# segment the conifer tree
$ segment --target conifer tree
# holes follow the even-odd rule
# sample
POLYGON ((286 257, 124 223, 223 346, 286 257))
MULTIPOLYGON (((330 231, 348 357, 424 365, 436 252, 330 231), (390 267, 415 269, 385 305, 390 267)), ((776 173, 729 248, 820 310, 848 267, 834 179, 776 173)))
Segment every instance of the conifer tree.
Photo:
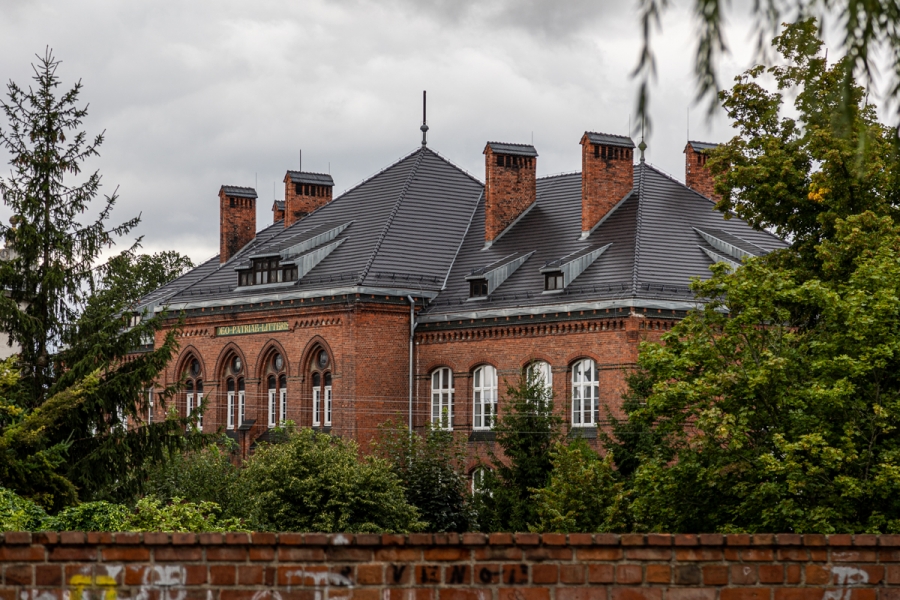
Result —
MULTIPOLYGON (((141 481, 133 474, 162 457, 166 448, 179 448, 187 444, 178 419, 147 425, 141 397, 169 361, 176 346, 174 331, 157 340, 153 350, 130 358, 132 351, 155 337, 161 320, 145 314, 139 323, 130 312, 134 301, 132 293, 108 294, 104 302, 85 312, 92 295, 109 283, 109 269, 97 268, 101 255, 138 225, 139 216, 111 226, 108 222, 117 199, 115 192, 94 205, 100 193, 101 177, 98 170, 80 178, 86 162, 97 156, 103 133, 90 139, 82 127, 88 107, 79 105, 82 82, 60 93, 59 62, 48 49, 34 66, 34 84, 26 89, 10 81, 6 100, 0 102, 8 126, 0 128, 0 145, 10 156, 11 174, 0 180, 0 196, 12 215, 9 226, 0 224, 0 236, 14 253, 12 260, 0 263, 0 327, 19 348, 17 384, 8 387, 3 403, 17 406, 16 417, 0 428, 0 479, 9 487, 51 509, 102 494, 131 494, 141 481), (84 214, 96 215, 82 222, 84 214), (121 488, 126 481, 132 489, 121 488)), ((167 398, 174 390, 167 389, 160 396, 167 398)))

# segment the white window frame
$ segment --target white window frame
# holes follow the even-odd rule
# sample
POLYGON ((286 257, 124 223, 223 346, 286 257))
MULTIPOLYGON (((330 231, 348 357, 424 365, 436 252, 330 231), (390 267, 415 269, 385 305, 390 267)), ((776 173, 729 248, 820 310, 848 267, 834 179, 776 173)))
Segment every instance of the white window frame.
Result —
POLYGON ((529 376, 536 378, 541 378, 544 383, 544 387, 549 390, 552 390, 552 366, 547 362, 542 360, 538 360, 528 364, 529 376))
POLYGON ((246 412, 246 397, 245 390, 239 390, 238 393, 239 419, 239 426, 245 422, 246 412))
POLYGON ((333 408, 332 387, 332 385, 324 386, 324 426, 329 428, 332 424, 332 420, 333 416, 332 412, 333 408))
POLYGON ((186 415, 189 419, 193 414, 194 410, 194 392, 190 392, 186 394, 186 415))
POLYGON ((582 359, 574 364, 572 368, 572 427, 589 427, 598 425, 596 418, 599 411, 599 373, 596 363, 591 359, 582 359))
POLYGON ((497 369, 491 365, 482 365, 473 372, 473 429, 478 430, 490 430, 495 423, 497 415, 497 369))
POLYGON ((231 430, 235 429, 234 413, 235 399, 235 391, 227 391, 227 429, 231 430))
POLYGON ((203 413, 202 409, 203 395, 203 391, 198 391, 200 392, 196 392, 196 410, 198 411, 197 424, 198 429, 202 431, 203 427, 203 413))
POLYGON ((153 421, 153 388, 148 388, 146 391, 147 396, 148 414, 148 424, 152 425, 153 421))
POLYGON ((287 390, 284 386, 279 389, 280 401, 280 414, 279 423, 282 424, 286 421, 287 403, 287 390))
POLYGON ((441 367, 433 371, 431 375, 431 421, 437 423, 438 427, 445 430, 453 430, 453 403, 455 391, 453 375, 452 370, 447 367, 441 367), (442 386, 446 381, 447 387, 442 386), (436 379, 438 383, 437 388, 435 384, 436 379))
POLYGON ((268 427, 270 428, 275 427, 276 423, 276 396, 277 388, 268 388, 268 427))
POLYGON ((312 425, 317 427, 321 425, 320 417, 321 401, 321 393, 322 389, 321 385, 313 388, 313 395, 312 402, 313 412, 312 425))
POLYGON ((478 467, 471 472, 471 489, 472 495, 476 495, 480 493, 484 493, 491 497, 490 492, 485 489, 484 480, 489 469, 485 467, 478 467))

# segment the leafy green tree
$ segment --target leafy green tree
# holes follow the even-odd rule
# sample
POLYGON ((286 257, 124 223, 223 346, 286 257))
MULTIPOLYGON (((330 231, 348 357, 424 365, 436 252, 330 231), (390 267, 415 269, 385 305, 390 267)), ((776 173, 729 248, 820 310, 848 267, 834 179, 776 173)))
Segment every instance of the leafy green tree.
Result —
POLYGON ((552 469, 548 485, 532 492, 538 520, 529 527, 533 532, 595 532, 618 531, 624 529, 626 523, 624 489, 614 468, 611 453, 602 458, 588 444, 584 439, 576 438, 568 444, 557 443, 551 453, 552 469))
POLYGON ((533 490, 544 487, 548 482, 552 468, 551 451, 561 436, 562 419, 554 412, 552 392, 535 372, 525 369, 516 382, 508 385, 500 406, 498 419, 494 428, 497 445, 502 452, 501 456, 491 453, 490 464, 484 473, 484 489, 479 495, 479 527, 483 530, 527 531, 530 524, 540 521, 532 498, 533 490))
POLYGON ((834 235, 817 246, 822 278, 808 277, 804 268, 786 269, 778 259, 753 258, 732 274, 719 264, 711 280, 694 284, 696 292, 708 301, 704 308, 690 315, 663 337, 664 345, 643 343, 638 364, 651 383, 642 406, 631 413, 629 418, 654 432, 661 444, 644 452, 632 480, 630 510, 636 530, 697 531, 900 532, 900 231, 890 217, 866 213, 834 221, 834 235))
POLYGON ((272 531, 370 532, 401 532, 418 531, 425 527, 416 508, 407 502, 401 482, 386 461, 371 455, 360 460, 356 443, 306 429, 302 429, 289 435, 285 443, 261 445, 248 461, 241 474, 240 483, 248 499, 248 522, 254 529, 272 531))
MULTIPOLYGON (((34 87, 25 89, 10 81, 6 100, 0 103, 8 125, 0 128, 0 146, 10 154, 11 175, 0 180, 0 197, 13 214, 10 227, 0 225, 0 235, 16 254, 14 259, 0 264, 0 326, 21 349, 17 362, 18 382, 2 403, 19 411, 14 418, 7 417, 0 431, 0 476, 6 485, 54 510, 89 498, 134 496, 142 479, 133 475, 162 458, 166 449, 182 448, 191 441, 199 443, 203 437, 186 438, 181 432, 187 420, 169 419, 149 426, 142 423, 141 395, 172 358, 176 344, 174 331, 168 332, 151 351, 128 357, 132 351, 154 337, 161 327, 161 318, 146 315, 135 325, 127 312, 134 294, 106 294, 104 302, 89 302, 93 292, 104 287, 103 274, 115 274, 122 259, 111 261, 112 267, 94 270, 102 253, 138 224, 137 217, 111 227, 108 223, 117 195, 106 196, 96 211, 92 203, 100 192, 101 178, 97 171, 78 181, 84 162, 96 156, 104 135, 89 140, 81 127, 88 110, 78 106, 81 82, 59 94, 58 62, 49 51, 35 65, 34 87), (98 215, 84 224, 78 220, 86 212, 98 215), (123 488, 126 481, 138 487, 123 488)), ((164 401, 175 390, 166 388, 160 395, 164 401)))
POLYGON ((200 450, 190 450, 186 452, 172 452, 167 458, 150 469, 148 479, 143 489, 147 495, 165 501, 171 501, 175 498, 183 498, 192 502, 213 502, 220 506, 225 517, 243 517, 245 513, 244 499, 241 493, 240 470, 232 461, 233 452, 236 444, 224 435, 218 444, 212 444, 200 450))
POLYGON ((422 434, 410 433, 408 429, 400 420, 387 422, 381 426, 376 444, 376 452, 389 463, 403 485, 407 502, 417 508, 428 524, 426 530, 438 532, 450 531, 461 532, 470 530, 474 518, 465 470, 466 462, 466 449, 454 432, 441 429, 432 423, 422 434))

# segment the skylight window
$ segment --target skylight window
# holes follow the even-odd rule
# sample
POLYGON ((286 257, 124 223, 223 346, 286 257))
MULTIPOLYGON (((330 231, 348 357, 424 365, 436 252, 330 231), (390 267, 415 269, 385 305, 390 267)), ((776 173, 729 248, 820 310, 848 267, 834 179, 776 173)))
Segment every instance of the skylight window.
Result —
POLYGON ((470 285, 470 298, 480 298, 488 296, 488 284, 486 279, 473 279, 469 281, 470 285))
POLYGON ((564 277, 562 271, 556 271, 554 272, 549 272, 545 273, 545 291, 551 291, 562 290, 564 287, 564 277))

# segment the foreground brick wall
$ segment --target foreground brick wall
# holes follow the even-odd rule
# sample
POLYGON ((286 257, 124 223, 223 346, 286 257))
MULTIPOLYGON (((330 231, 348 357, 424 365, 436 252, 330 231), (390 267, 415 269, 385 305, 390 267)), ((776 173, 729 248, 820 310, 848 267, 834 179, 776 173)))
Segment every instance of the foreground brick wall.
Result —
POLYGON ((663 535, 517 534, 411 535, 235 534, 95 533, 67 532, 59 534, 6 533, 0 543, 0 600, 55 600, 136 598, 142 600, 321 600, 332 598, 382 600, 900 600, 900 536, 848 535, 663 535))

